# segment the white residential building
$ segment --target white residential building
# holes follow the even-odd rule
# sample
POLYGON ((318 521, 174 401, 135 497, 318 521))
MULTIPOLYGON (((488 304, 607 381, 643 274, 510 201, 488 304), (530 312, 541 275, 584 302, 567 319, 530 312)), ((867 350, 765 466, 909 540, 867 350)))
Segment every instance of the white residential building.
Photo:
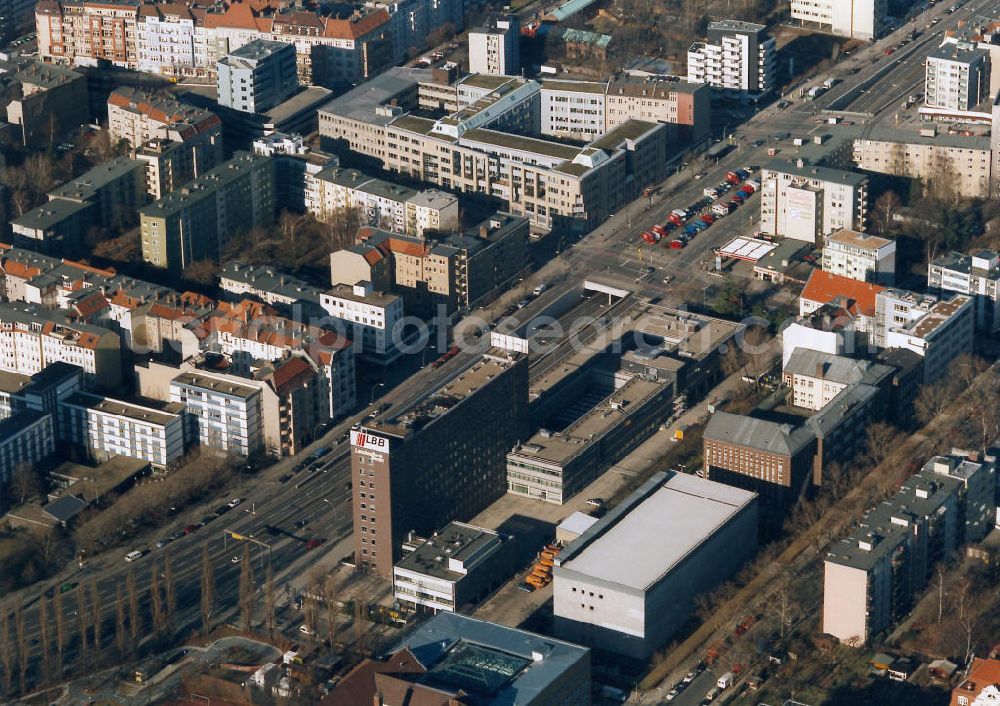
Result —
POLYGON ((884 285, 894 284, 896 241, 848 229, 843 229, 827 237, 822 256, 822 264, 823 270, 842 276, 865 282, 873 282, 884 285))
POLYGON ((850 385, 858 383, 873 384, 875 380, 892 373, 891 367, 862 360, 818 351, 812 349, 799 347, 794 350, 782 370, 782 382, 792 391, 792 402, 794 406, 818 412, 850 385))
POLYGON ((873 343, 880 348, 905 348, 924 358, 924 382, 934 382, 947 373, 950 365, 960 354, 973 352, 974 320, 974 309, 972 297, 954 293, 949 300, 939 300, 935 297, 896 289, 887 289, 878 293, 876 300, 876 314, 873 343))
POLYGON ((61 361, 76 365, 83 369, 86 379, 91 383, 110 389, 120 386, 121 375, 120 338, 114 331, 88 324, 64 321, 39 307, 28 305, 13 306, 0 304, 0 369, 25 375, 34 375, 51 363, 61 361))
POLYGON ((1000 254, 993 250, 977 250, 968 255, 952 252, 942 256, 930 263, 928 270, 928 290, 939 292, 955 292, 973 297, 975 301, 975 313, 976 327, 988 331, 1000 331, 1000 254))
POLYGON ((874 40, 884 33, 887 14, 887 0, 790 0, 790 17, 807 27, 813 27, 840 36, 863 40, 874 40))
POLYGON ((446 192, 432 189, 420 191, 368 176, 356 170, 332 166, 317 173, 310 184, 316 191, 307 198, 308 205, 312 205, 311 213, 320 221, 329 222, 345 209, 360 209, 365 224, 404 234, 420 236, 428 229, 445 231, 457 228, 459 213, 457 197, 446 192))
POLYGON ((77 392, 62 401, 59 406, 59 438, 84 448, 94 460, 105 460, 115 455, 145 460, 164 469, 182 457, 185 451, 184 406, 170 403, 160 409, 84 392, 77 392))
POLYGON ((868 177, 858 173, 824 167, 800 166, 772 161, 761 169, 760 229, 761 233, 821 244, 823 237, 843 229, 863 230, 868 210, 868 177))
POLYGON ((768 35, 765 25, 733 20, 710 22, 707 29, 707 41, 693 44, 688 51, 688 81, 694 83, 705 83, 716 88, 752 93, 766 93, 774 87, 776 64, 776 42, 768 35))
POLYGON ((212 374, 196 370, 181 373, 170 382, 170 401, 186 406, 186 411, 193 419, 200 445, 218 449, 237 456, 247 457, 264 449, 262 410, 262 394, 259 386, 233 376, 212 374))
POLYGON ((947 43, 938 47, 928 55, 925 67, 925 104, 929 107, 945 109, 951 111, 971 111, 982 101, 988 97, 990 81, 990 55, 988 51, 977 47, 973 43, 960 42, 955 44, 947 43))
POLYGON ((353 341, 359 353, 370 360, 386 363, 393 361, 402 354, 398 347, 403 342, 399 338, 403 333, 401 324, 404 314, 403 299, 397 295, 373 292, 371 282, 363 282, 351 286, 339 285, 320 295, 320 304, 328 314, 343 323, 345 335, 353 341))
POLYGON ((190 5, 179 3, 161 3, 157 4, 144 4, 139 7, 139 20, 136 25, 135 43, 137 56, 136 63, 139 71, 170 76, 208 76, 208 33, 190 5))
POLYGON ((268 304, 290 306, 303 303, 319 306, 321 290, 308 284, 304 281, 265 265, 250 265, 235 261, 230 261, 221 266, 219 274, 219 288, 237 297, 249 294, 268 304))
POLYGON ((498 75, 517 75, 520 71, 519 42, 519 30, 517 18, 513 16, 491 17, 483 27, 470 29, 468 37, 469 61, 470 73, 476 73, 498 75))

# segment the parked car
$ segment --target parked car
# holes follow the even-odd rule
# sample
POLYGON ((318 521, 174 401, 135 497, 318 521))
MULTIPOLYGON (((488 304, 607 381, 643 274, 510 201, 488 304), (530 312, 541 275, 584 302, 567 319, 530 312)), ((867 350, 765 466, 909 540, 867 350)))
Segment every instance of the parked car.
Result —
POLYGON ((126 563, 131 563, 138 560, 143 556, 143 552, 139 550, 134 550, 129 552, 125 555, 125 559, 126 563))

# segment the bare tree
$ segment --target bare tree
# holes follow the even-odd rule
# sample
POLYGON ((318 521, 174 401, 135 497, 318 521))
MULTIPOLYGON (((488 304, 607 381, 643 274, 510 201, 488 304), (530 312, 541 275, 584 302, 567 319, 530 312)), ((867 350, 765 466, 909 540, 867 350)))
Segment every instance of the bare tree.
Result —
POLYGON ((365 217, 362 209, 355 207, 348 207, 344 208, 338 208, 324 215, 323 221, 328 225, 330 251, 336 251, 349 247, 354 244, 358 231, 365 223, 365 217))
POLYGON ((12 498, 16 498, 16 505, 23 505, 29 500, 35 500, 40 498, 43 492, 43 486, 39 473, 32 464, 22 463, 16 467, 11 475, 8 485, 9 492, 12 498))
POLYGON ((23 694, 26 690, 26 679, 30 658, 24 615, 22 606, 18 605, 15 609, 15 626, 18 648, 19 691, 23 694))
POLYGON ((81 585, 72 592, 76 600, 77 608, 77 625, 79 636, 79 652, 81 657, 89 661, 91 657, 89 649, 88 629, 89 623, 87 605, 87 596, 85 587, 81 585))
POLYGON ((103 605, 98 590, 97 582, 93 580, 89 584, 91 603, 91 617, 93 634, 92 639, 95 653, 99 653, 101 649, 102 626, 103 620, 102 609, 103 605))
POLYGON ((129 645, 130 649, 134 649, 137 645, 140 627, 139 606, 139 600, 138 593, 134 571, 129 569, 126 579, 126 589, 128 597, 129 613, 129 645))
POLYGON ((168 625, 172 621, 176 612, 176 604, 177 600, 176 589, 176 578, 172 568, 172 564, 169 554, 164 557, 164 579, 165 601, 165 615, 168 625))
POLYGON ((321 582, 324 605, 326 609, 327 627, 327 635, 329 643, 331 649, 335 649, 335 643, 337 627, 336 623, 337 617, 337 587, 333 575, 329 575, 321 582))
POLYGON ((968 396, 965 407, 966 414, 976 425, 980 433, 981 448, 985 455, 991 443, 1000 433, 1000 393, 992 382, 978 387, 976 394, 968 396))
POLYGON ((894 191, 887 191, 880 196, 875 202, 872 213, 872 221, 876 232, 882 234, 889 234, 893 232, 894 226, 894 217, 896 213, 902 205, 900 198, 894 191))
POLYGON ((307 590, 303 605, 304 613, 304 623, 310 628, 311 634, 311 639, 315 640, 315 636, 318 628, 319 609, 318 605, 315 585, 310 585, 307 590))
POLYGON ((214 568, 211 561, 207 545, 203 545, 202 555, 201 594, 201 609, 202 627, 203 633, 208 634, 211 629, 211 619, 214 612, 214 568))
POLYGON ((126 635, 126 628, 125 605, 120 583, 116 582, 115 589, 115 611, 115 642, 116 648, 120 657, 124 657, 125 653, 126 635))
POLYGON ((3 670, 3 684, 5 693, 10 693, 13 682, 13 647, 10 634, 9 615, 9 610, 7 606, 0 606, 0 664, 3 670))
POLYGON ((878 421, 869 426, 866 433, 866 445, 865 454, 873 468, 879 466, 895 448, 900 437, 898 430, 892 425, 883 421, 878 421))
POLYGON ((244 631, 250 632, 252 628, 252 623, 254 588, 254 581, 250 548, 247 543, 243 549, 239 587, 239 604, 241 624, 244 631))
POLYGON ((49 601, 44 595, 39 598, 38 610, 39 622, 40 644, 42 652, 42 676, 44 680, 48 680, 52 673, 50 660, 51 654, 50 646, 49 601))
POLYGON ((917 418, 920 423, 924 425, 928 424, 942 412, 951 402, 954 398, 955 390, 949 379, 945 378, 936 382, 922 385, 917 395, 914 405, 917 418))
POLYGON ((972 597, 970 591, 971 585, 967 578, 963 576, 959 581, 957 586, 956 605, 957 611, 956 618, 964 639, 964 655, 963 664, 969 665, 972 655, 972 638, 975 625, 975 614, 971 607, 972 597))
POLYGON ((160 577, 159 566, 157 562, 153 560, 150 567, 150 585, 149 589, 150 603, 150 614, 151 620, 156 636, 160 637, 163 627, 164 619, 163 602, 160 584, 160 577))
POLYGON ((57 675, 61 678, 64 664, 64 655, 66 644, 66 619, 62 591, 55 592, 54 599, 55 628, 56 638, 56 667, 57 675))
POLYGON ((264 619, 265 627, 269 635, 273 635, 276 625, 275 591, 272 566, 269 561, 267 568, 264 589, 264 619))
POLYGON ((944 588, 945 582, 945 570, 943 565, 939 564, 936 569, 938 580, 938 603, 937 624, 941 623, 943 617, 944 599, 945 592, 944 588))

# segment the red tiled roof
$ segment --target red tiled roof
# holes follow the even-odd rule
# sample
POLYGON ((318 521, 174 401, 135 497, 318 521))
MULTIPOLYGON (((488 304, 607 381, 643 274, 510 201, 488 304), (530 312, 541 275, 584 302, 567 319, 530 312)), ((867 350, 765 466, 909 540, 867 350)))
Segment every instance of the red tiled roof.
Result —
POLYGON ((292 356, 283 362, 277 364, 272 376, 272 382, 277 395, 283 395, 314 376, 315 372, 305 360, 298 356, 292 356))
POLYGON ((429 247, 424 243, 411 242, 395 238, 388 238, 387 242, 390 249, 393 253, 403 254, 415 257, 426 257, 429 247))
POLYGON ((250 2, 234 2, 223 13, 207 13, 204 20, 206 28, 232 28, 253 29, 263 32, 271 32, 272 26, 272 19, 258 16, 255 12, 250 2))
POLYGON ((951 699, 950 706, 958 706, 960 697, 964 697, 970 705, 980 693, 989 686, 996 686, 1000 690, 1000 660, 990 659, 974 658, 972 666, 967 677, 953 690, 951 699))
POLYGON ((87 319, 108 307, 109 303, 105 296, 98 291, 77 301, 75 305, 75 309, 78 315, 83 319, 87 319))
POLYGON ((847 299, 850 303, 847 308, 853 313, 858 313, 868 316, 874 316, 877 294, 886 288, 872 283, 863 282, 820 270, 814 270, 801 294, 802 299, 826 304, 840 297, 847 299))
POLYGON ((371 706, 376 693, 375 677, 377 674, 418 675, 425 673, 426 669, 407 647, 382 661, 368 659, 362 662, 349 672, 331 692, 320 702, 321 706, 371 706))

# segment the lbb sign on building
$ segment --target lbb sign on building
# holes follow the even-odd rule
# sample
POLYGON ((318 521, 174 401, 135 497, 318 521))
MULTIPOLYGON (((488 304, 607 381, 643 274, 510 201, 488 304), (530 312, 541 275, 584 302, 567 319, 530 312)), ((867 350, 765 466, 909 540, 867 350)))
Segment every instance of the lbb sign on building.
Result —
POLYGON ((366 430, 351 430, 350 437, 352 446, 373 451, 389 454, 389 439, 375 435, 366 430))

